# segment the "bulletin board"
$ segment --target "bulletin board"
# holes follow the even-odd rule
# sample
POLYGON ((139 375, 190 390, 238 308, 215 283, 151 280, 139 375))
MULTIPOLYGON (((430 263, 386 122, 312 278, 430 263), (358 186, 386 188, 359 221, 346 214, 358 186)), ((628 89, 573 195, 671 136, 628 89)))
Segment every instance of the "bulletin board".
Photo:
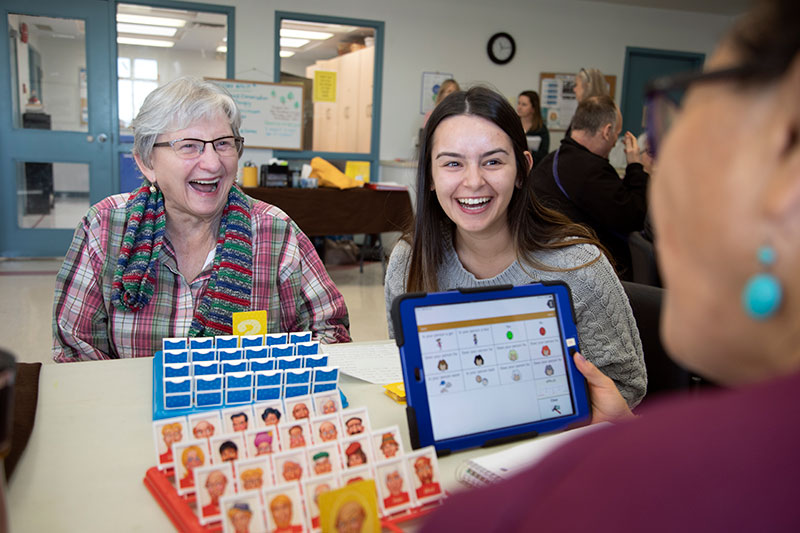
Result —
POLYGON ((207 78, 207 80, 215 82, 229 91, 239 107, 242 117, 242 124, 240 128, 240 135, 245 138, 245 147, 290 150, 298 150, 302 149, 303 129, 303 93, 304 89, 302 85, 274 83, 243 80, 207 78))
MULTIPOLYGON (((576 73, 564 73, 542 72, 540 76, 540 98, 548 129, 556 131, 564 130, 568 128, 577 107, 577 102, 574 92, 576 73)), ((605 76, 611 98, 615 98, 616 76, 612 75, 605 76)))

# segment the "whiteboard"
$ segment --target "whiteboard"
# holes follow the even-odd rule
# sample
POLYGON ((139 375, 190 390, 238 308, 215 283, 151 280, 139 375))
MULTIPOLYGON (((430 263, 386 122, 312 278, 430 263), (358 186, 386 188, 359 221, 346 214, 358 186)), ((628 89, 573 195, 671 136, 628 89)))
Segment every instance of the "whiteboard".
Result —
POLYGON ((245 140, 245 148, 264 148, 298 150, 302 149, 303 129, 303 86, 300 85, 226 79, 205 78, 214 82, 228 90, 239 107, 242 117, 240 134, 245 140))

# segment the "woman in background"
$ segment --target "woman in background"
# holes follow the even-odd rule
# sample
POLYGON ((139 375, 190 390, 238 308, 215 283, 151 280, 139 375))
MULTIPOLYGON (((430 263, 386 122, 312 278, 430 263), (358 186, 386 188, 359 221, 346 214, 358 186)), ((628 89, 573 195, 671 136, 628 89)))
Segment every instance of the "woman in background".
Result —
MULTIPOLYGON (((442 82, 435 98, 434 108, 440 104, 448 95, 461 90, 457 81, 451 78, 442 82)), ((422 127, 424 128, 433 110, 432 108, 425 114, 422 127)))
MULTIPOLYGON (((540 103, 540 98, 537 91, 527 90, 519 93, 517 104, 517 113, 519 116, 526 136, 529 137, 528 146, 532 153, 534 167, 549 153, 549 132, 542 117, 540 103), (538 146, 532 147, 530 137, 538 137, 538 146)), ((533 143, 537 142, 534 138, 533 143)))
MULTIPOLYGON (((530 172, 532 161, 520 119, 506 98, 486 88, 474 87, 468 91, 454 93, 435 108, 425 129, 417 173, 417 214, 414 229, 393 249, 387 269, 385 288, 387 317, 395 297, 406 292, 432 292, 460 287, 479 287, 500 284, 520 285, 543 280, 563 280, 571 287, 578 333, 585 352, 616 384, 629 405, 636 406, 645 394, 647 379, 637 327, 621 284, 590 230, 570 222, 562 215, 541 206, 534 196, 530 172)), ((393 335, 392 323, 389 318, 389 332, 393 335)))
MULTIPOLYGON (((529 470, 495 486, 452 496, 427 525, 425 531, 797 531, 800 520, 797 480, 800 476, 800 283, 800 32, 800 4, 795 0, 761 1, 734 29, 710 59, 705 72, 660 79, 650 94, 651 139, 658 163, 651 187, 652 213, 657 232, 658 258, 666 289, 661 325, 664 345, 680 364, 729 388, 669 401, 635 419, 592 432, 560 447, 529 470), (658 122, 676 110, 670 96, 685 91, 682 108, 674 121, 658 122)), ((595 418, 630 418, 630 412, 609 382, 577 354, 574 361, 588 379, 595 418)))
POLYGON ((349 321, 343 297, 331 281, 312 244, 282 210, 246 196, 235 182, 244 141, 239 135, 241 115, 231 95, 212 82, 184 76, 156 89, 147 96, 133 124, 135 161, 146 180, 134 193, 110 196, 92 207, 78 226, 56 281, 53 327, 54 337, 53 358, 58 362, 151 356, 161 347, 163 337, 207 336, 232 334, 232 313, 253 310, 267 310, 269 332, 310 330, 321 342, 349 342, 349 321))
POLYGON ((594 96, 608 95, 609 93, 606 81, 601 71, 595 68, 585 69, 581 68, 576 76, 574 90, 574 92, 578 103, 589 97, 594 96))

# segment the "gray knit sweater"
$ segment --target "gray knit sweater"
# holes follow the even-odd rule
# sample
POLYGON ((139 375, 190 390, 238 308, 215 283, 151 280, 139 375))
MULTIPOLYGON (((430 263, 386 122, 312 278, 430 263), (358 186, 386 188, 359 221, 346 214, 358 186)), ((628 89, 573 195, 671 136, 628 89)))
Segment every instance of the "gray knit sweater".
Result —
MULTIPOLYGON (((452 239, 447 238, 443 264, 438 274, 438 284, 441 290, 463 287, 475 287, 502 284, 520 285, 545 280, 561 280, 571 287, 580 345, 582 354, 613 380, 630 407, 637 406, 646 393, 647 377, 639 333, 626 294, 613 269, 605 257, 587 266, 574 270, 559 272, 542 271, 516 261, 500 274, 490 279, 478 279, 464 268, 452 246, 452 239)), ((406 280, 411 250, 407 242, 400 240, 392 252, 386 272, 385 291, 389 336, 394 337, 393 325, 389 316, 392 300, 405 292, 406 280)), ((537 252, 533 255, 540 263, 558 268, 570 268, 588 263, 601 253, 594 245, 578 244, 564 248, 537 252)))

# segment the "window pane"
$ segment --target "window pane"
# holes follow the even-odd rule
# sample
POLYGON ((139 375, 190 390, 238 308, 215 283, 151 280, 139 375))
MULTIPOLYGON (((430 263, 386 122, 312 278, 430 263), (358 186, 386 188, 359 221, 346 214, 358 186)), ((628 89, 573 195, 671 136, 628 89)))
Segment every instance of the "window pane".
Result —
POLYGON ((86 103, 86 74, 85 24, 83 20, 12 14, 8 14, 9 27, 21 34, 25 32, 28 36, 27 40, 15 39, 11 51, 15 56, 12 62, 12 82, 15 88, 14 123, 17 127, 37 129, 49 129, 63 131, 88 131, 88 107, 86 103))
MULTIPOLYGON (((217 48, 224 43, 228 31, 226 14, 134 4, 119 3, 116 7, 117 22, 125 23, 124 32, 117 31, 117 51, 119 59, 126 58, 130 60, 131 99, 132 119, 136 115, 144 97, 158 85, 162 85, 184 75, 215 78, 227 78, 226 54, 216 52, 217 48), (152 28, 166 22, 172 25, 161 27, 177 29, 172 35, 154 35, 152 28)), ((129 129, 130 121, 120 116, 120 137, 127 140, 132 133, 129 129)), ((124 78, 124 72, 120 68, 118 78, 124 78)))
POLYGON ((158 82, 142 81, 137 80, 133 82, 133 117, 137 114, 144 100, 148 94, 158 87, 158 82))
POLYGON ((370 151, 372 124, 372 104, 375 30, 372 28, 284 19, 281 23, 281 82, 302 83, 304 87, 304 129, 303 150, 365 153, 370 151), (321 100, 311 102, 315 82, 324 84, 328 89, 321 100), (290 37, 303 37, 305 44, 287 42, 283 39, 290 37))
POLYGON ((118 77, 123 78, 127 78, 131 77, 131 62, 130 58, 123 57, 119 57, 117 61, 118 63, 118 77))
POLYGON ((134 116, 133 99, 133 92, 132 81, 120 79, 118 83, 118 110, 120 123, 125 127, 129 127, 134 116))
POLYGON ((153 59, 134 59, 134 77, 138 79, 154 80, 158 80, 158 62, 153 59))
POLYGON ((20 196, 17 219, 19 228, 64 228, 71 229, 75 228, 90 206, 89 201, 89 165, 81 163, 37 162, 17 162, 17 189, 20 196))

